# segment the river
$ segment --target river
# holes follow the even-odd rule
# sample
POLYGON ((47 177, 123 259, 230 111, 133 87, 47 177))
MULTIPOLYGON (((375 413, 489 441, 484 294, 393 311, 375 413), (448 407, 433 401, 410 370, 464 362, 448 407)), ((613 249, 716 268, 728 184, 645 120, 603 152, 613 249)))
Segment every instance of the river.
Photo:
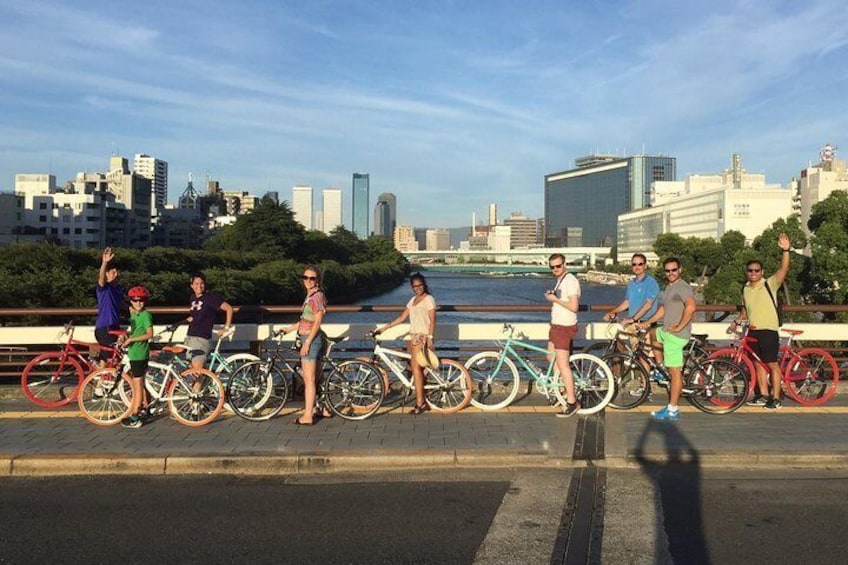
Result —
MULTIPOLYGON (((438 305, 490 304, 517 305, 545 305, 544 292, 554 286, 553 276, 497 276, 423 271, 430 291, 438 305)), ((549 312, 439 312, 439 320, 452 323, 469 322, 547 322, 550 318, 549 312)), ((618 287, 581 283, 581 304, 617 304, 624 298, 624 287, 618 287)), ((413 295, 408 282, 386 293, 357 302, 363 305, 405 305, 413 295)), ((333 314, 326 321, 331 322, 383 323, 391 320, 395 314, 390 312, 379 313, 333 314)), ((581 312, 578 316, 580 323, 600 320, 601 312, 581 312)))

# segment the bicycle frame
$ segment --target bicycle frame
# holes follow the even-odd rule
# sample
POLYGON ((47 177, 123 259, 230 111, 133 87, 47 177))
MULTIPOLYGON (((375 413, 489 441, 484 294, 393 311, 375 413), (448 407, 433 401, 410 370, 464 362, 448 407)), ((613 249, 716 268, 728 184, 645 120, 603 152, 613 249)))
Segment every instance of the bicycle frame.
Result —
POLYGON ((500 370, 502 364, 507 357, 519 363, 535 382, 536 389, 549 400, 556 400, 552 395, 553 389, 564 387, 564 385, 555 374, 556 366, 556 359, 552 351, 545 347, 541 347, 514 337, 515 328, 509 324, 505 324, 505 330, 509 332, 505 342, 496 341, 501 351, 501 355, 495 370, 500 370), (535 367, 515 348, 517 347, 523 350, 527 350, 545 354, 549 358, 547 370, 543 373, 535 367))

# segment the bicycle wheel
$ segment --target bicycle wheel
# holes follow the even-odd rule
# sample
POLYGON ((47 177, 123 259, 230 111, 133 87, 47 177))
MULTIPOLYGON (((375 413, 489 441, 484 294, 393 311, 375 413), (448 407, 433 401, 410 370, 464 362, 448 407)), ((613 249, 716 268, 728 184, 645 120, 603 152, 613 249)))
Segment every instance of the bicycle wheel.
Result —
POLYGON ((223 407, 225 395, 221 382, 215 374, 208 370, 189 368, 181 373, 178 378, 172 379, 168 389, 168 406, 175 419, 182 424, 191 427, 201 427, 213 421, 220 413, 223 407))
POLYGON ((101 426, 108 426, 116 424, 129 415, 132 402, 132 381, 129 375, 120 373, 117 368, 104 368, 89 374, 82 382, 77 400, 80 411, 85 418, 93 424, 101 426), (125 399, 125 394, 121 391, 125 386, 130 392, 129 397, 125 399))
POLYGON ((452 413, 460 410, 470 403, 474 386, 468 372, 462 364, 450 359, 442 359, 438 370, 427 368, 424 372, 424 396, 428 404, 433 410, 446 413, 452 413))
POLYGON ((744 404, 747 397, 749 384, 747 375, 740 366, 726 359, 721 358, 707 359, 697 367, 687 376, 683 389, 683 393, 692 405, 705 413, 718 414, 726 414, 734 411, 744 404))
MULTIPOLYGON (((748 395, 754 395, 756 388, 757 376, 755 367, 753 361, 743 352, 739 349, 733 348, 724 348, 713 351, 707 359, 724 359, 733 363, 740 367, 748 380, 748 395)), ((683 375, 685 380, 687 375, 683 375)))
POLYGON ((76 399, 81 382, 85 375, 82 364, 76 359, 61 351, 44 353, 32 359, 23 370, 21 377, 21 387, 26 397, 36 405, 47 408, 52 408, 64 406, 76 399))
POLYGON ((579 352, 587 354, 594 355, 601 358, 613 352, 613 341, 599 341, 586 346, 579 352))
MULTIPOLYGON (((593 414, 602 410, 610 401, 615 393, 615 382, 609 366, 599 357, 583 353, 570 355, 569 359, 573 377, 576 397, 581 406, 577 413, 583 415, 593 414)), ((564 386, 553 386, 554 393, 561 406, 565 407, 566 401, 565 390, 564 386)), ((554 377, 560 379, 558 371, 554 371, 554 377)))
POLYGON ((805 348, 797 351, 783 363, 783 380, 785 392, 798 403, 808 406, 825 404, 836 392, 839 378, 839 369, 833 357, 825 351, 817 348, 805 348))
POLYGON ((519 373, 513 361, 500 352, 486 351, 475 354, 465 362, 465 366, 472 380, 473 389, 470 403, 478 408, 488 411, 498 410, 507 406, 512 403, 518 394, 520 383, 519 373))
POLYGON ((214 371, 221 381, 222 385, 226 386, 232 374, 243 365, 250 362, 260 361, 260 358, 255 355, 248 353, 237 353, 224 358, 220 364, 216 367, 214 367, 214 371))
POLYGON ((288 399, 291 376, 286 374, 274 364, 266 361, 254 361, 243 364, 232 372, 226 386, 226 395, 227 401, 234 412, 242 418, 252 421, 262 421, 267 420, 277 415, 285 405, 288 399))
POLYGON ((603 360, 607 365, 612 373, 615 385, 615 391, 609 403, 610 407, 624 410, 631 409, 640 405, 646 401, 650 393, 649 378, 647 372, 637 359, 633 359, 630 355, 617 353, 605 356, 603 360))
POLYGON ((335 414, 346 420, 363 420, 375 414, 381 405, 385 395, 384 383, 383 378, 379 370, 371 364, 357 360, 350 360, 341 363, 331 371, 324 380, 322 387, 324 404, 335 414))

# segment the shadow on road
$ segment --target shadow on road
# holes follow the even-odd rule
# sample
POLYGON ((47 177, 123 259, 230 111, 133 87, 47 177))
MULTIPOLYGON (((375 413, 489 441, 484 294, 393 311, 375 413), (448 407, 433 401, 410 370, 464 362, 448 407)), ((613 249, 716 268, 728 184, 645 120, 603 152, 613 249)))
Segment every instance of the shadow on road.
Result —
MULTIPOLYGON (((660 496, 664 516, 663 525, 668 541, 668 548, 674 563, 707 565, 711 563, 709 549, 705 539, 702 518, 701 483, 700 459, 697 451, 676 425, 656 421, 648 418, 637 443, 636 459, 648 477, 654 481, 660 496), (652 458, 647 452, 651 436, 659 436, 663 443, 663 450, 652 458)), ((662 547, 666 541, 662 537, 662 531, 658 530, 656 548, 662 547)))

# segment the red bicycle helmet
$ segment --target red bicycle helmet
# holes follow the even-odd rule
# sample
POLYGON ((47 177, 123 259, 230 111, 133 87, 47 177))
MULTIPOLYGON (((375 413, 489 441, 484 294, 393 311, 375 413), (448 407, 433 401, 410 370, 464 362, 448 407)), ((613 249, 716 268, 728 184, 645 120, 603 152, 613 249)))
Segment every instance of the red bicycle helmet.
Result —
POLYGON ((128 291, 128 297, 131 299, 136 298, 140 298, 146 301, 149 297, 149 293, 145 287, 141 286, 135 286, 128 291))

